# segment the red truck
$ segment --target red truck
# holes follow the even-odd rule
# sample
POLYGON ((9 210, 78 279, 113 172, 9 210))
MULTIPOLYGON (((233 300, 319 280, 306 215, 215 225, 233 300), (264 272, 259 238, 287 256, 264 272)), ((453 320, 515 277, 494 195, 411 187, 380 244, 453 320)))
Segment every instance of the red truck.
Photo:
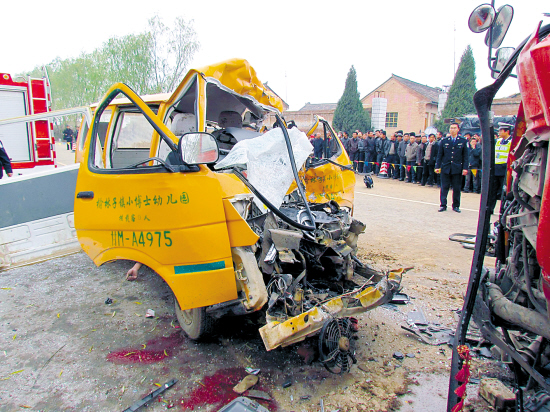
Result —
MULTIPOLYGON (((27 123, 19 123, 0 126, 0 139, 11 160, 14 174, 20 174, 27 170, 37 171, 56 167, 55 141, 53 135, 53 124, 50 118, 27 123)), ((46 74, 43 78, 14 78, 9 74, 0 72, 0 120, 43 113, 51 111, 51 98, 50 85, 46 74)))
POLYGON ((509 366, 514 375, 515 411, 550 411, 550 179, 548 150, 550 135, 550 25, 533 25, 531 34, 516 48, 500 48, 513 16, 513 9, 509 4, 496 9, 493 4, 483 4, 472 12, 469 22, 470 29, 477 34, 486 30, 485 44, 489 47, 488 60, 494 83, 475 92, 474 102, 480 121, 483 145, 483 163, 482 192, 475 248, 467 291, 455 337, 447 409, 453 412, 463 410, 466 385, 471 373, 469 359, 471 355, 466 335, 473 319, 491 352, 509 366), (492 207, 496 199, 495 152, 495 131, 499 125, 494 124, 491 108, 493 98, 508 77, 517 77, 522 99, 513 131, 499 211, 491 219, 492 207), (489 240, 494 239, 494 253, 497 261, 494 267, 483 266, 489 240))

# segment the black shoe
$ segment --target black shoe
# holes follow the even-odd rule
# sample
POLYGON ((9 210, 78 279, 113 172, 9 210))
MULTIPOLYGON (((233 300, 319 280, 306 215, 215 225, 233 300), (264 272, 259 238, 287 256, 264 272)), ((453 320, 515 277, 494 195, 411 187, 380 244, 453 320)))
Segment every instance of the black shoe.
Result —
POLYGON ((460 211, 459 207, 453 207, 453 211, 458 212, 456 213, 461 213, 461 209, 460 211))
POLYGON ((404 179, 399 179, 399 181, 404 181, 404 179))
POLYGON ((463 190, 463 193, 470 193, 470 191, 468 190, 463 190))
POLYGON ((442 206, 438 211, 439 212, 443 212, 447 210, 447 207, 446 206, 442 206))
POLYGON ((421 184, 421 186, 427 186, 425 184, 421 184))

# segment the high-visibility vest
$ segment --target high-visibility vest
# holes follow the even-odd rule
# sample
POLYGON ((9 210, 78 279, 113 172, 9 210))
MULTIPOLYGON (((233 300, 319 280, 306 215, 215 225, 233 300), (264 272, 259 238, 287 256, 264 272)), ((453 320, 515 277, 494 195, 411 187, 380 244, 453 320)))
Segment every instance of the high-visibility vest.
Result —
POLYGON ((511 138, 507 141, 501 138, 499 138, 496 143, 495 152, 495 164, 506 164, 507 162, 508 156, 511 146, 511 138))

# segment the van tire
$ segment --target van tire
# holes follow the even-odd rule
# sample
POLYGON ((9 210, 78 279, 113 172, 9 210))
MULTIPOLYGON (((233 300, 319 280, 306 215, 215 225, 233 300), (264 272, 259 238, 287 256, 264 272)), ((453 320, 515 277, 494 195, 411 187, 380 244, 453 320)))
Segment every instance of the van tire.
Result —
POLYGON ((212 332, 213 328, 213 320, 210 316, 206 314, 206 307, 195 308, 186 310, 181 310, 180 306, 176 298, 174 298, 176 316, 181 327, 186 336, 193 340, 199 340, 212 332))

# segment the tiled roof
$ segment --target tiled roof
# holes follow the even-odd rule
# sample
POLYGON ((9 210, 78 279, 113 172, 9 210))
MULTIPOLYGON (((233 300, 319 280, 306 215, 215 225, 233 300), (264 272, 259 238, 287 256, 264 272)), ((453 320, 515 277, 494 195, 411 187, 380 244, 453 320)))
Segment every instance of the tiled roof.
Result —
MULTIPOLYGON (((437 104, 439 100, 439 94, 442 93, 442 90, 437 88, 432 87, 415 82, 393 74, 387 81, 382 84, 384 84, 392 78, 394 78, 406 87, 420 94, 433 103, 437 104)), ((380 86, 367 94, 367 96, 377 90, 380 86)), ((361 99, 362 101, 366 96, 361 99)))
POLYGON ((337 106, 337 103, 328 103, 312 104, 308 102, 298 111, 315 111, 313 112, 326 111, 335 110, 337 106))
POLYGON ((401 77, 394 74, 391 75, 406 86, 412 89, 418 93, 428 98, 433 102, 437 104, 439 100, 439 95, 442 91, 435 88, 412 81, 401 77))

